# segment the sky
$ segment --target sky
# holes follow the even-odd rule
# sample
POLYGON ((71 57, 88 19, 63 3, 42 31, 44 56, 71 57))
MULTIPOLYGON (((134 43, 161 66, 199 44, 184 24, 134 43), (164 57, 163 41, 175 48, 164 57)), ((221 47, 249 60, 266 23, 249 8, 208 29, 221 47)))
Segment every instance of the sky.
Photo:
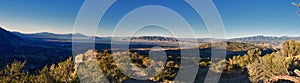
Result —
MULTIPOLYGON (((180 37, 191 37, 190 33, 184 32, 187 26, 183 23, 186 21, 196 36, 200 38, 206 38, 210 37, 209 33, 206 28, 206 27, 201 18, 189 5, 183 2, 183 0, 119 0, 108 9, 101 20, 99 24, 100 29, 98 29, 96 34, 86 34, 89 35, 94 35, 102 37, 112 36, 117 26, 119 30, 118 36, 132 36, 132 34, 126 34, 135 29, 136 25, 144 24, 145 27, 138 26, 142 30, 138 30, 133 34, 137 36, 147 35, 172 36, 176 34, 180 37), (167 29, 161 26, 152 26, 151 22, 157 25, 169 24, 174 27, 167 29), (173 32, 183 31, 182 33, 173 33, 173 32), (150 24, 150 26, 146 26, 146 22, 150 24), (183 18, 184 21, 178 21, 183 18)), ((296 0, 213 0, 221 16, 224 26, 225 33, 227 38, 233 38, 259 35, 274 36, 300 36, 299 32, 300 30, 300 16, 297 15, 296 11, 300 10, 300 9, 291 5, 291 2, 300 2, 296 0)), ((50 32, 63 34, 64 33, 72 33, 76 17, 84 1, 85 0, 0 0, 0 26, 10 31, 16 31, 24 33, 50 32)))

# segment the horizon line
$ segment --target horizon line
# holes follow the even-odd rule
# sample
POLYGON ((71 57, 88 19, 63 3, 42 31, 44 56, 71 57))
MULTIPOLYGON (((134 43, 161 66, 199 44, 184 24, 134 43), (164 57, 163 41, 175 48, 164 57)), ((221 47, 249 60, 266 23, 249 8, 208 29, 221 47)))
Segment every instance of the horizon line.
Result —
MULTIPOLYGON (((5 28, 1 26, 0 27, 0 28, 4 28, 3 29, 8 31, 11 32, 16 32, 24 34, 30 34, 45 33, 49 33, 62 35, 71 34, 80 34, 91 37, 93 36, 96 37, 113 37, 111 36, 106 36, 92 35, 88 35, 81 33, 76 33, 70 32, 64 33, 50 32, 46 31, 32 32, 25 32, 13 30, 8 30, 5 28)), ((234 39, 239 38, 254 37, 258 36, 269 37, 300 37, 300 35, 284 35, 280 36, 270 35, 264 35, 260 34, 258 35, 248 35, 237 37, 226 37, 225 35, 225 39, 234 39)), ((150 36, 154 36, 167 37, 171 37, 169 36, 153 35, 144 35, 142 36, 133 36, 136 37, 150 36)), ((209 39, 209 37, 195 37, 198 39, 209 39)), ((192 37, 179 37, 182 38, 194 38, 192 37)), ((123 37, 125 38, 129 36, 122 36, 123 37)), ((210 38, 213 39, 218 39, 216 38, 210 38)), ((120 37, 121 37, 121 36, 117 36, 120 37)))

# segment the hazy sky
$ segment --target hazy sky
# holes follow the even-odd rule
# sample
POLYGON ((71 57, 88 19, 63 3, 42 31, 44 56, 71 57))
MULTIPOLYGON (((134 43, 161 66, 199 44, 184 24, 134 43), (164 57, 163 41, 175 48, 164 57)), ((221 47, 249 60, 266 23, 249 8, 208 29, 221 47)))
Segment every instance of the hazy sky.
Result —
MULTIPOLYGON (((300 36, 300 16, 297 16, 296 11, 300 10, 290 4, 293 0, 213 0, 223 20, 227 38, 261 35, 274 36, 300 36)), ((47 32, 62 33, 72 33, 76 16, 84 0, 0 0, 0 25, 6 29, 12 31, 17 31, 25 33, 47 32)), ((115 26, 128 12, 141 6, 152 5, 162 5, 174 11, 179 14, 189 22, 197 37, 209 37, 207 30, 199 15, 191 8, 187 4, 182 2, 184 0, 170 0, 173 3, 167 2, 168 0, 121 0, 117 3, 113 4, 111 8, 106 12, 99 26, 104 26, 105 28, 99 30, 96 35, 101 36, 110 36, 115 26)), ((136 11, 137 13, 141 12, 139 16, 135 16, 135 18, 140 18, 151 19, 150 15, 156 15, 156 18, 162 18, 162 20, 157 22, 163 23, 168 20, 175 21, 171 19, 167 19, 166 13, 171 13, 166 11, 163 9, 153 9, 157 7, 144 8, 144 11, 136 11)), ((156 27, 152 28, 147 27, 136 34, 138 35, 165 35, 170 36, 168 31, 156 27)), ((123 26, 124 31, 132 26, 123 26)), ((181 37, 190 37, 183 32, 181 37)), ((182 25, 177 23, 178 27, 185 27, 182 25)), ((125 34, 120 34, 123 36, 129 36, 125 34)), ((140 21, 136 24, 143 23, 143 22, 140 21)), ((176 30, 180 30, 177 27, 176 30)))

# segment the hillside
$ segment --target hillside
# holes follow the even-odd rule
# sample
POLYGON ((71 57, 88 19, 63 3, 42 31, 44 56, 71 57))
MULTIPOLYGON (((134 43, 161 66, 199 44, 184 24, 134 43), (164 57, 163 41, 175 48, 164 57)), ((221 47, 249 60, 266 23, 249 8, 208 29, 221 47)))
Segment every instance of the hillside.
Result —
MULTIPOLYGON (((246 51, 252 49, 259 48, 261 48, 252 44, 245 43, 231 42, 226 42, 227 44, 227 50, 230 51, 234 51, 232 52, 239 51, 246 51)), ((206 43, 208 44, 203 44, 199 46, 200 49, 211 48, 211 43, 206 43)), ((216 44, 216 47, 214 48, 221 49, 222 49, 222 47, 218 47, 222 45, 218 45, 223 43, 218 42, 214 44, 216 44)), ((224 42, 223 44, 225 44, 224 42)))
POLYGON ((13 34, 6 30, 1 27, 0 28, 0 52, 7 52, 11 50, 24 44, 25 44, 25 41, 21 38, 13 34))

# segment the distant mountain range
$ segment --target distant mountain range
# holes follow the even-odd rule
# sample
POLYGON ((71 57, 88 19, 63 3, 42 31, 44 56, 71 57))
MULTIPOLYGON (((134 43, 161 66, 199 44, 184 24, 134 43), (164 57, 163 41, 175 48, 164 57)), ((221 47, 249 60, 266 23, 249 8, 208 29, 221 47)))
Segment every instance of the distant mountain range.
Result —
POLYGON ((250 37, 236 38, 227 40, 227 41, 234 42, 240 42, 247 43, 258 44, 262 45, 260 44, 268 44, 276 47, 279 48, 281 43, 284 41, 289 40, 295 40, 300 41, 300 37, 292 37, 284 36, 280 37, 264 36, 254 36, 250 37))
POLYGON ((176 38, 170 37, 154 36, 142 36, 140 37, 133 37, 132 36, 131 41, 167 41, 174 42, 178 42, 178 40, 176 38))
POLYGON ((79 33, 73 34, 58 34, 46 32, 37 33, 29 34, 25 34, 18 32, 12 32, 12 34, 16 35, 24 39, 26 39, 31 38, 29 39, 34 38, 41 38, 39 39, 45 38, 49 38, 64 39, 72 39, 73 35, 75 37, 89 37, 87 36, 79 33))
POLYGON ((253 36, 251 37, 247 37, 239 38, 229 39, 229 41, 277 41, 292 40, 300 40, 300 37, 291 37, 285 36, 279 37, 265 36, 253 36))
MULTIPOLYGON (((0 34, 2 34, 1 37, 0 45, 3 47, 4 45, 8 45, 15 46, 19 44, 25 40, 39 40, 43 39, 62 40, 71 40, 73 36, 78 37, 91 37, 79 33, 73 34, 58 34, 47 32, 36 33, 30 34, 26 34, 18 32, 11 32, 7 31, 2 28, 0 30, 1 30, 0 34)), ((236 38, 223 40, 221 39, 202 38, 199 38, 197 39, 199 43, 204 43, 209 42, 212 40, 223 41, 238 42, 251 43, 258 44, 265 43, 269 43, 273 45, 277 45, 281 42, 287 40, 299 40, 300 42, 300 36, 298 37, 292 37, 284 36, 280 37, 264 36, 252 36, 250 37, 236 38)), ((184 40, 191 40, 191 38, 179 38, 179 39, 171 37, 153 36, 142 36, 140 37, 133 37, 129 39, 132 41, 148 41, 150 42, 161 41, 176 42, 184 40)), ((110 37, 97 37, 95 36, 96 39, 110 39, 110 37)), ((124 37, 126 40, 126 38, 128 39, 130 37, 124 37)), ((116 39, 122 39, 122 37, 118 38, 116 39)))

